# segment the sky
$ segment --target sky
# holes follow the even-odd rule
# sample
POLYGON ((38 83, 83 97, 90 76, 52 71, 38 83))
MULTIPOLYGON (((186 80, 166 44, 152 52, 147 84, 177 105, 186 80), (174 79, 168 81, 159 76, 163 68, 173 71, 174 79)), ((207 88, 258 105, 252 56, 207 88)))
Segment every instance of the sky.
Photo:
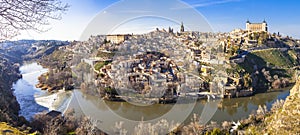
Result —
POLYGON ((221 32, 229 32, 236 28, 245 29, 245 23, 248 19, 251 22, 261 22, 266 19, 269 28, 269 32, 279 32, 283 35, 288 35, 296 38, 300 38, 300 12, 299 8, 300 0, 184 0, 180 1, 172 0, 93 0, 62 0, 71 6, 67 12, 63 16, 62 20, 52 20, 49 31, 42 33, 37 33, 33 31, 22 31, 20 36, 16 36, 15 40, 23 39, 52 40, 78 40, 87 38, 89 35, 104 34, 130 33, 138 34, 148 32, 157 28, 166 28, 170 26, 174 28, 174 31, 178 31, 180 23, 184 22, 188 30, 193 30, 221 32), (201 14, 199 17, 195 13, 201 14), (212 29, 205 29, 208 27, 212 29))

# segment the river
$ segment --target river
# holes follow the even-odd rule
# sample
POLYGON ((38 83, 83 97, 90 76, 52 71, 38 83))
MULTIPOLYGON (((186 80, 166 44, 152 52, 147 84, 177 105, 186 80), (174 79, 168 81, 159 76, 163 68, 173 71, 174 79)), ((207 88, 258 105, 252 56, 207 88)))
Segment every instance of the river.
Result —
POLYGON ((25 64, 19 68, 22 75, 22 78, 17 81, 17 82, 13 84, 14 94, 16 97, 20 105, 20 109, 19 115, 24 116, 27 120, 31 120, 34 115, 40 112, 53 110, 57 110, 63 112, 65 111, 70 101, 72 96, 72 92, 68 92, 60 91, 58 93, 52 94, 35 87, 35 86, 38 82, 38 77, 42 74, 47 72, 48 70, 44 68, 36 63, 28 63, 30 64, 25 64))
MULTIPOLYGON (((157 119, 162 119, 173 120, 176 122, 180 121, 185 123, 189 122, 192 117, 192 114, 198 114, 203 119, 209 119, 204 122, 213 121, 220 122, 225 121, 236 121, 243 118, 247 118, 252 113, 256 111, 259 105, 266 105, 269 110, 272 104, 278 99, 285 99, 289 94, 289 90, 277 90, 272 92, 257 94, 255 96, 239 98, 216 100, 210 101, 202 100, 198 101, 193 104, 156 104, 148 106, 138 106, 124 102, 114 102, 104 101, 95 96, 87 95, 78 90, 70 91, 68 92, 62 91, 52 94, 34 87, 38 82, 37 78, 43 73, 47 72, 47 69, 42 68, 41 66, 35 63, 31 64, 25 64, 20 68, 23 78, 17 81, 13 86, 18 101, 21 107, 20 115, 25 116, 26 119, 30 119, 35 114, 42 111, 57 110, 63 112, 68 108, 74 108, 77 114, 80 115, 84 114, 100 121, 101 127, 107 130, 112 130, 116 122, 123 121, 131 123, 135 123, 141 120, 150 121, 157 119)), ((125 128, 134 128, 129 125, 131 124, 126 124, 125 128)))

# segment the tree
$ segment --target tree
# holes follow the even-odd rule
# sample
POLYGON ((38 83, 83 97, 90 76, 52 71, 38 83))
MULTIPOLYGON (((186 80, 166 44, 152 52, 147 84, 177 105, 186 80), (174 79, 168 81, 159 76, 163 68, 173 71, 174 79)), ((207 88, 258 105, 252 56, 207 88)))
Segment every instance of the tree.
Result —
POLYGON ((196 41, 195 44, 195 46, 199 48, 202 44, 203 46, 203 41, 196 41))
POLYGON ((244 83, 244 87, 247 88, 251 87, 252 83, 252 81, 251 77, 249 73, 248 73, 244 75, 243 79, 244 83))
POLYGON ((69 5, 64 3, 59 0, 0 0, 0 41, 12 38, 20 34, 20 31, 25 30, 33 30, 37 32, 44 32, 48 30, 49 28, 42 27, 48 25, 49 25, 49 19, 53 19, 57 20, 61 19, 61 14, 65 12, 69 7, 69 5))

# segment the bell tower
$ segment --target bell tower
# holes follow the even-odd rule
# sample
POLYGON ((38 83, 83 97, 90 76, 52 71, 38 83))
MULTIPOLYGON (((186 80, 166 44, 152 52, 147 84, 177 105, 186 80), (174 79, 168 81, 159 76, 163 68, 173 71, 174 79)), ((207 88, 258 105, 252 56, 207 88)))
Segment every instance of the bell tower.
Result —
POLYGON ((184 26, 182 21, 181 26, 180 32, 183 33, 185 31, 184 26))

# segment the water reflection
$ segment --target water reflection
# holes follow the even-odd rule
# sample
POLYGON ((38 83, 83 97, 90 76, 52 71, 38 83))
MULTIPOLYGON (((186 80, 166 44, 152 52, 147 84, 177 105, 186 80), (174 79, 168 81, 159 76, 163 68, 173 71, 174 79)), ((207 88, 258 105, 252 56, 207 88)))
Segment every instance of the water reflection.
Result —
POLYGON ((33 64, 28 64, 21 67, 20 70, 22 74, 23 78, 19 79, 15 84, 13 84, 14 93, 16 97, 21 109, 19 113, 20 115, 25 117, 27 120, 31 120, 32 116, 39 112, 40 112, 44 111, 49 109, 36 103, 34 95, 42 95, 45 93, 39 90, 41 89, 39 89, 35 88, 35 83, 36 85, 38 81, 37 77, 43 73, 47 72, 47 70, 43 68, 36 63, 31 63, 33 64))
POLYGON ((248 97, 229 99, 225 99, 221 101, 218 107, 220 110, 225 111, 231 116, 235 115, 238 111, 238 109, 242 109, 243 112, 247 112, 252 111, 257 109, 259 105, 266 105, 268 109, 270 109, 272 104, 273 103, 278 99, 285 99, 289 94, 289 90, 277 90, 279 91, 274 91, 266 93, 261 93, 256 95, 252 97, 248 97))
MULTIPOLYGON (((80 104, 83 104, 85 109, 88 106, 94 106, 96 110, 85 110, 89 113, 94 112, 101 112, 101 117, 105 116, 105 112, 109 112, 114 113, 120 117, 135 121, 144 120, 151 120, 159 117, 167 113, 172 109, 174 109, 174 105, 170 104, 156 104, 149 106, 136 106, 129 103, 123 102, 116 102, 104 101, 95 96, 86 95, 77 90, 76 94, 79 94, 82 98, 77 99, 80 104)), ((222 122, 226 120, 227 121, 235 120, 234 121, 244 118, 247 118, 250 114, 256 111, 259 105, 266 105, 269 110, 272 104, 278 99, 285 99, 289 94, 289 90, 282 90, 280 91, 276 91, 265 93, 257 94, 252 97, 248 97, 228 99, 222 99, 217 105, 217 110, 212 119, 212 121, 222 122)), ((210 109, 215 108, 214 104, 211 104, 205 100, 199 100, 195 105, 194 109, 190 115, 185 122, 189 122, 192 117, 193 113, 197 113, 200 117, 202 113, 205 106, 210 109)), ((188 109, 188 107, 184 105, 179 105, 175 108, 177 112, 188 109)), ((180 112, 177 116, 172 117, 180 117, 180 112)))
MULTIPOLYGON (((235 121, 239 120, 243 118, 247 118, 250 114, 256 112, 256 109, 257 111, 259 105, 264 106, 262 105, 266 105, 268 109, 270 109, 273 103, 278 99, 286 99, 286 98, 289 94, 289 90, 278 90, 276 91, 272 91, 272 92, 256 94, 256 95, 251 97, 247 97, 228 99, 222 99, 221 101, 218 105, 218 109, 214 115, 212 119, 212 121, 220 122, 227 121, 235 121)), ((201 101, 196 104, 195 110, 194 108, 193 113, 200 114, 202 114, 201 113, 203 109, 203 105, 207 101, 201 101)), ((192 116, 189 117, 192 118, 192 116)))
POLYGON ((170 111, 170 110, 174 106, 169 104, 167 105, 158 104, 160 105, 141 106, 136 106, 132 104, 124 102, 117 104, 107 101, 105 102, 108 107, 118 115, 122 117, 124 117, 128 119, 137 121, 142 119, 145 120, 149 120, 157 118, 165 114, 170 111), (135 115, 132 115, 133 114, 135 115))

